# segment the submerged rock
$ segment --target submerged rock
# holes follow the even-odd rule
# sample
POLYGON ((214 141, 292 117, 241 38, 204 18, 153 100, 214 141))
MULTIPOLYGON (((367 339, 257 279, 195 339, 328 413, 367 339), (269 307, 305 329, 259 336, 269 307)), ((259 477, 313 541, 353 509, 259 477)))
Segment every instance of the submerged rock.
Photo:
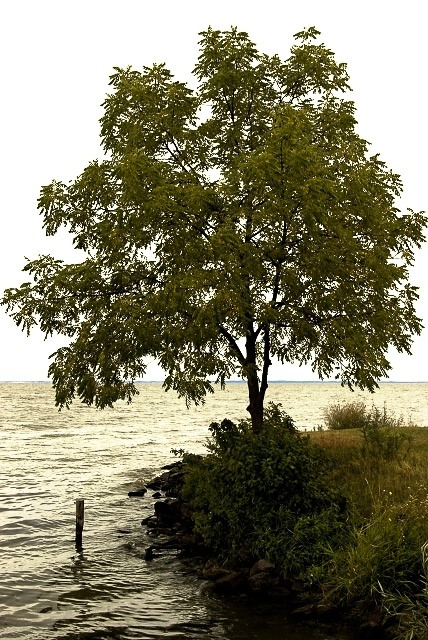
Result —
POLYGON ((128 496, 131 497, 139 497, 144 496, 147 492, 147 488, 145 487, 143 487, 137 490, 128 492, 128 496))

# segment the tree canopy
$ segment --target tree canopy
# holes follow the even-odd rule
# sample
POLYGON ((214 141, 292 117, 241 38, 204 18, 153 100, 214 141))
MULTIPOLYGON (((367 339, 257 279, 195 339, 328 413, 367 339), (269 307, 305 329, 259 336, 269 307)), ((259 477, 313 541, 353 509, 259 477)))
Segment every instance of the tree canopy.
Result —
POLYGON ((222 384, 234 373, 247 380, 253 429, 261 429, 269 366, 274 355, 281 362, 309 363, 321 378, 334 377, 348 384, 372 390, 389 369, 388 347, 409 353, 413 336, 423 328, 413 309, 418 290, 407 282, 416 247, 420 247, 427 222, 422 212, 399 211, 396 204, 402 190, 400 177, 388 169, 378 155, 368 155, 368 143, 356 133, 355 105, 350 99, 347 69, 324 44, 317 44, 319 32, 312 27, 297 34, 288 60, 260 53, 246 32, 207 30, 201 34, 199 58, 194 70, 196 90, 176 80, 163 63, 137 70, 116 68, 110 80, 111 92, 105 99, 100 131, 105 158, 91 162, 72 183, 53 182, 42 188, 38 204, 48 236, 64 225, 72 235, 75 248, 85 251, 85 259, 70 265, 44 254, 24 266, 32 281, 6 291, 2 301, 18 325, 28 332, 37 324, 47 336, 57 332, 70 340, 53 354, 49 369, 59 406, 68 405, 77 394, 84 403, 109 406, 119 399, 130 399, 136 391, 135 380, 144 376, 148 358, 155 357, 166 372, 165 387, 174 389, 189 402, 200 402, 216 381, 222 384))

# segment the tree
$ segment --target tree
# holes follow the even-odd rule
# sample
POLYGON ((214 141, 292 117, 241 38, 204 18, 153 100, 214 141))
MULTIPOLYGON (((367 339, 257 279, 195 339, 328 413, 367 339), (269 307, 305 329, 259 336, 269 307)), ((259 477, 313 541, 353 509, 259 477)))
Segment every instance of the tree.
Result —
POLYGON ((409 353, 413 334, 419 334, 422 326, 413 309, 418 290, 407 282, 414 248, 421 246, 426 220, 422 213, 400 212, 395 205, 402 188, 399 176, 389 170, 377 155, 368 156, 368 143, 356 134, 355 106, 346 96, 349 87, 346 65, 336 63, 332 51, 315 41, 319 33, 314 27, 296 34, 290 57, 285 61, 259 53, 245 32, 208 30, 201 33, 200 54, 194 72, 199 85, 196 91, 175 80, 163 63, 141 70, 115 68, 101 121, 101 134, 105 158, 90 163, 76 180, 68 185, 55 181, 42 188, 38 203, 47 235, 54 235, 62 224, 70 230, 75 247, 86 252, 85 260, 70 265, 46 255, 27 263, 24 269, 33 278, 16 289, 7 289, 2 300, 16 323, 28 332, 36 323, 47 336, 55 332, 70 338, 69 343, 55 352, 49 371, 56 389, 56 405, 67 406, 77 394, 83 402, 103 407, 134 396, 134 380, 144 375, 147 357, 156 357, 166 372, 165 387, 174 389, 188 401, 200 402, 213 389, 211 379, 222 384, 236 371, 248 383, 249 407, 254 431, 262 429, 264 401, 272 355, 284 362, 310 363, 321 378, 334 376, 345 383, 372 390, 390 368, 386 355, 390 345, 409 353))

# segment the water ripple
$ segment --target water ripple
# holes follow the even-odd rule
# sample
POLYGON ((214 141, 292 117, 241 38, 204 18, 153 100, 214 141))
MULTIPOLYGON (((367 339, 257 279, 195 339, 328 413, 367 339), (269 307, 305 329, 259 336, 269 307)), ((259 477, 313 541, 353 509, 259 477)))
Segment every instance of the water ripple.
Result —
MULTIPOLYGON (((322 638, 314 632, 289 626, 282 612, 266 616, 245 603, 227 602, 206 595, 201 588, 201 582, 170 552, 150 564, 143 560, 148 540, 139 523, 152 509, 153 499, 128 500, 127 494, 133 487, 140 486, 174 458, 170 451, 173 446, 203 453, 209 422, 227 417, 234 419, 245 417, 245 386, 229 385, 225 393, 208 398, 205 406, 187 411, 177 396, 163 393, 159 385, 141 385, 141 394, 132 405, 120 404, 113 410, 100 411, 79 405, 59 414, 54 405, 52 388, 43 384, 0 384, 0 421, 3 436, 0 445, 0 639, 9 640, 77 640, 84 638, 99 640, 143 640, 162 637, 174 640, 225 640, 304 640, 322 638), (85 526, 83 536, 83 551, 76 551, 74 544, 75 498, 85 498, 85 526)), ((337 385, 269 385, 270 400, 280 401, 301 428, 312 428, 321 422, 324 406, 348 393, 337 385)), ((382 407, 386 396, 388 408, 400 414, 411 408, 420 425, 428 425, 427 385, 392 385, 383 388, 378 403, 382 407)))

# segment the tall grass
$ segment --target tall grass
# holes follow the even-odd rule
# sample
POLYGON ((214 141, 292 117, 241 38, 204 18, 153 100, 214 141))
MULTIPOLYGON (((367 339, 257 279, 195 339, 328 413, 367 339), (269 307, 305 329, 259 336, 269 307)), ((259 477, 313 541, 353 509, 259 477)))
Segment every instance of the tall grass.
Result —
POLYGON ((385 613, 385 625, 394 620, 396 637, 405 640, 427 640, 428 636, 428 440, 428 429, 405 426, 405 420, 383 421, 384 412, 365 412, 377 419, 357 427, 311 433, 311 439, 330 452, 335 462, 330 481, 343 490, 352 504, 352 532, 347 543, 340 548, 331 548, 322 579, 325 598, 337 604, 360 608, 366 611, 373 607, 379 607, 385 613))

